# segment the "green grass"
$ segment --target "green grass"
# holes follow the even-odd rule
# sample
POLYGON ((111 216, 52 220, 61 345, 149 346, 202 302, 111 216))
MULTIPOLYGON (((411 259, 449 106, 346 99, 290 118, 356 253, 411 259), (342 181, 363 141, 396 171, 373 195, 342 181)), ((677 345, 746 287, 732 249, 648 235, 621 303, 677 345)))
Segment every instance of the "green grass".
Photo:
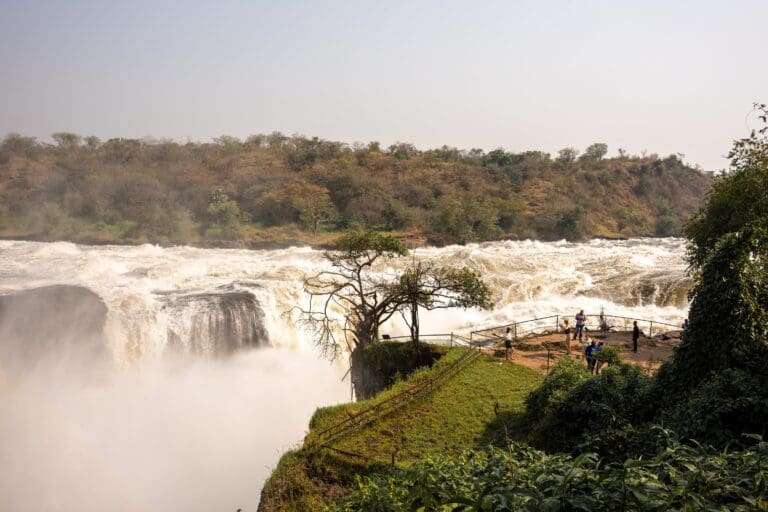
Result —
MULTIPOLYGON (((389 415, 333 443, 334 447, 362 455, 368 458, 347 457, 324 449, 313 455, 300 451, 292 451, 284 455, 263 490, 260 511, 320 510, 319 503, 336 503, 354 487, 356 476, 389 471, 394 453, 396 466, 407 467, 423 456, 441 454, 456 454, 466 449, 484 448, 490 445, 504 446, 507 441, 523 437, 518 425, 524 409, 524 397, 543 380, 544 376, 531 369, 481 356, 477 361, 446 381, 433 392, 420 398, 389 415)), ((420 369, 370 400, 318 409, 311 420, 307 440, 321 430, 342 420, 352 413, 360 411, 435 375, 464 354, 465 349, 452 349, 431 368, 420 369)))
POLYGON ((350 414, 356 413, 382 402, 393 396, 402 392, 407 389, 431 378, 437 373, 457 360, 465 353, 465 349, 450 349, 430 368, 421 368, 414 371, 405 379, 396 381, 393 385, 372 398, 367 400, 321 408, 317 409, 310 421, 310 437, 316 431, 322 430, 343 420, 350 414))
POLYGON ((535 371, 518 365, 498 362, 487 356, 483 356, 426 397, 413 403, 335 443, 335 447, 368 457, 382 463, 391 462, 394 453, 397 465, 407 465, 426 455, 441 453, 458 453, 465 449, 486 447, 491 444, 499 446, 504 444, 507 438, 516 440, 521 436, 517 425, 524 409, 523 402, 528 393, 542 381, 542 376, 535 371))

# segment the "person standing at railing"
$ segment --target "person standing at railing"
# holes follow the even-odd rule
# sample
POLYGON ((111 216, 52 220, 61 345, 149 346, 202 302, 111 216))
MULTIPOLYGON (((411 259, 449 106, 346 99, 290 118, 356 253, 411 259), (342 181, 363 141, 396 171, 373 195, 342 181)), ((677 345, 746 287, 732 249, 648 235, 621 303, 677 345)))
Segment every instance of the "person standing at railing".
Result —
POLYGON ((567 353, 571 355, 571 337, 572 329, 570 325, 569 320, 566 318, 561 326, 565 335, 565 348, 567 353))
POLYGON ((634 321, 633 326, 632 338, 633 346, 633 352, 637 352, 638 350, 638 342, 641 332, 638 326, 637 321, 634 321))
POLYGON ((504 337, 505 355, 505 360, 509 361, 509 355, 512 350, 513 334, 511 327, 507 327, 504 337))
POLYGON ((574 340, 578 336, 580 342, 582 342, 583 336, 583 332, 585 325, 586 320, 586 316, 583 309, 575 316, 576 323, 576 327, 575 325, 576 330, 574 334, 574 340))

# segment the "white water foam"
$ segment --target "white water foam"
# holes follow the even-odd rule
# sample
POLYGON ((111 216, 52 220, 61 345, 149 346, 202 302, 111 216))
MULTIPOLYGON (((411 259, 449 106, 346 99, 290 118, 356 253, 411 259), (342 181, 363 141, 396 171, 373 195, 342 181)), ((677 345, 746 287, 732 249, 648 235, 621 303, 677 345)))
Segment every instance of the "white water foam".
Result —
MULTIPOLYGON (((285 447, 300 440, 313 408, 347 399, 349 384, 338 381, 345 368, 319 360, 310 340, 284 311, 305 300, 300 287, 304 277, 328 267, 320 252, 307 248, 261 251, 115 246, 91 247, 65 243, 5 242, 0 242, 0 293, 56 284, 76 285, 93 290, 108 308, 105 332, 114 364, 92 380, 45 378, 62 372, 35 371, 25 378, 2 376, 2 360, 0 370, 0 510, 217 510, 254 509, 265 477, 285 447), (201 317, 200 302, 188 307, 177 306, 181 297, 233 292, 251 292, 260 304, 270 348, 240 351, 226 359, 208 359, 205 352, 181 359, 170 348, 169 331, 187 337, 201 317)), ((574 315, 578 309, 679 323, 687 313, 686 291, 691 281, 685 276, 684 245, 680 239, 642 239, 623 241, 596 240, 586 243, 501 242, 414 250, 415 257, 450 266, 467 266, 480 272, 493 290, 496 306, 490 311, 441 310, 422 314, 422 332, 462 332, 548 314, 574 315)), ((408 331, 397 319, 382 331, 397 335, 408 331)), ((403 267, 410 259, 382 264, 381 273, 403 267)))

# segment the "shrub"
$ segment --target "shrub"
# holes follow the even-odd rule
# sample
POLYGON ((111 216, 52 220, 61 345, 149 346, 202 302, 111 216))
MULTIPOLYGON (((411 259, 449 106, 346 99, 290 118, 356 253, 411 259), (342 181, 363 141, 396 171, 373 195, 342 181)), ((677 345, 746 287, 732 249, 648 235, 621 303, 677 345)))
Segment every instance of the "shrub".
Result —
POLYGON ((531 440, 536 446, 552 451, 575 452, 587 446, 606 455, 622 456, 627 450, 633 450, 636 442, 645 442, 645 439, 636 439, 639 435, 638 427, 648 420, 654 407, 650 397, 651 381, 642 368, 634 365, 620 364, 606 368, 598 377, 585 380, 565 394, 562 399, 550 405, 546 413, 530 432, 531 440))
POLYGON ((743 433, 750 433, 764 435, 768 432, 768 378, 755 375, 747 371, 736 369, 728 369, 712 374, 689 392, 685 398, 664 412, 661 418, 682 436, 721 446, 731 442, 743 433))
POLYGON ((548 416, 554 406, 563 400, 570 391, 586 380, 590 378, 590 374, 581 362, 573 358, 567 356, 559 359, 554 369, 546 378, 543 383, 526 397, 524 423, 528 425, 531 430, 535 430, 540 422, 548 416))
POLYGON ((485 511, 509 510, 530 511, 608 511, 725 510, 764 510, 768 506, 766 468, 768 457, 768 442, 759 442, 748 450, 716 452, 699 446, 689 446, 673 441, 653 457, 630 459, 620 462, 607 462, 594 453, 586 453, 574 458, 566 455, 548 455, 524 445, 513 444, 508 451, 467 452, 454 459, 440 457, 425 459, 404 470, 398 470, 387 476, 380 475, 358 479, 358 488, 339 506, 338 511, 390 511, 394 512, 418 510, 485 511))

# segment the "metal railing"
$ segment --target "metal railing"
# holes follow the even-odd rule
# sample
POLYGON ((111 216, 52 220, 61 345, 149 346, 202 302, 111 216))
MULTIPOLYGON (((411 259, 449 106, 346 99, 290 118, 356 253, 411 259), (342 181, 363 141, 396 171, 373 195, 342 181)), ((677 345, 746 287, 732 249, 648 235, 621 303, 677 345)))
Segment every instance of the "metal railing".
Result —
MULTIPOLYGON (((550 315, 472 331, 469 335, 472 345, 488 345, 496 342, 503 338, 508 327, 512 330, 514 340, 529 337, 561 332, 561 319, 571 319, 571 315, 550 315)), ((586 331, 627 331, 632 330, 634 321, 638 321, 638 326, 648 337, 652 337, 676 330, 681 330, 680 326, 666 322, 614 315, 603 314, 585 315, 587 319, 585 326, 586 331), (589 319, 597 319, 597 323, 590 322, 589 319), (663 329, 666 327, 673 327, 674 329, 663 329)))
MULTIPOLYGON (((449 333, 429 334, 419 334, 419 341, 439 345, 443 345, 451 347, 459 346, 474 347, 472 340, 453 332, 449 333)), ((382 341, 390 341, 403 343, 412 341, 411 335, 395 336, 389 336, 385 335, 382 339, 382 341)))

